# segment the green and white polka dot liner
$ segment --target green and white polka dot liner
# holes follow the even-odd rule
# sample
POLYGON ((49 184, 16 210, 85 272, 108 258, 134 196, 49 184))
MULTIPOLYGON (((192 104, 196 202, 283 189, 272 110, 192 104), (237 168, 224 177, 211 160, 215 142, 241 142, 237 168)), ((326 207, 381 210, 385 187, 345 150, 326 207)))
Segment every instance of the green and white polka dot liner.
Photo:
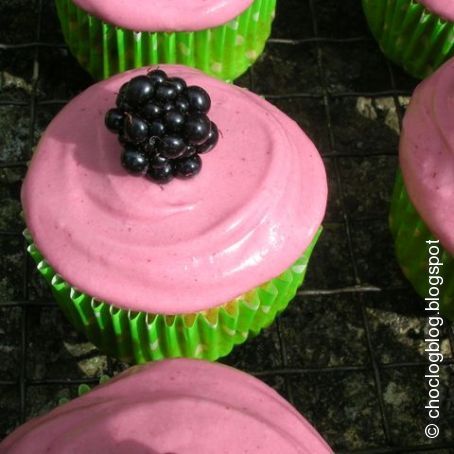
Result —
POLYGON ((102 21, 88 14, 74 4, 72 0, 55 0, 65 39, 71 51, 85 69, 96 79, 104 79, 120 72, 139 67, 162 64, 181 64, 197 68, 212 76, 228 81, 233 81, 246 71, 262 53, 270 33, 275 13, 276 0, 255 0, 249 8, 236 18, 225 24, 214 28, 191 32, 136 32, 120 28, 102 21))

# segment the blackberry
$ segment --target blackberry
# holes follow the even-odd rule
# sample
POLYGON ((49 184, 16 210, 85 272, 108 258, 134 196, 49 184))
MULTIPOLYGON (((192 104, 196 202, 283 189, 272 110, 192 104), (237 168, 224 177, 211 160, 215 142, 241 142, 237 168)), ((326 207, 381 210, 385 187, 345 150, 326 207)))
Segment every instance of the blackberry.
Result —
POLYGON ((143 105, 153 96, 154 92, 154 86, 150 79, 146 76, 138 76, 131 79, 126 87, 124 97, 127 104, 134 107, 143 105))
POLYGON ((173 77, 168 79, 168 83, 172 84, 175 88, 176 89, 178 94, 182 94, 186 88, 187 86, 186 82, 181 78, 175 77, 173 77))
POLYGON ((129 145, 134 145, 125 137, 123 132, 121 132, 118 136, 118 140, 120 144, 124 147, 128 146, 129 145))
POLYGON ((145 141, 148 137, 149 131, 149 127, 147 123, 143 120, 130 114, 127 114, 124 124, 124 132, 125 136, 131 143, 138 144, 145 141))
POLYGON ((167 75, 164 71, 157 69, 156 70, 152 70, 147 73, 147 77, 151 80, 154 85, 158 85, 163 83, 163 82, 167 80, 167 75))
POLYGON ((121 109, 115 108, 109 110, 106 114, 105 119, 105 123, 107 127, 110 131, 120 133, 122 130, 125 117, 124 113, 121 109))
POLYGON ((159 119, 157 119, 149 124, 149 137, 162 137, 166 131, 166 129, 165 125, 163 121, 159 119))
POLYGON ((180 157, 184 154, 186 149, 186 145, 183 139, 176 135, 168 135, 163 137, 159 144, 159 151, 161 155, 168 159, 175 159, 180 157))
POLYGON ((156 103, 152 101, 150 101, 142 108, 141 113, 144 119, 148 121, 152 121, 161 118, 163 111, 162 107, 156 103))
POLYGON ((166 162, 163 166, 159 167, 153 167, 151 166, 148 168, 147 175, 151 180, 157 183, 164 184, 170 182, 173 178, 173 172, 174 172, 172 164, 170 162, 166 162))
POLYGON ((217 127, 215 123, 214 122, 210 122, 210 130, 207 139, 201 144, 196 147, 196 152, 200 154, 206 153, 210 151, 217 145, 219 138, 219 132, 217 127))
POLYGON ((125 96, 128 85, 128 83, 126 83, 122 85, 117 95, 116 100, 116 106, 121 109, 125 109, 127 108, 127 104, 125 100, 125 96))
POLYGON ((149 160, 149 165, 154 168, 161 168, 166 166, 169 161, 168 159, 158 154, 154 154, 149 160))
POLYGON ((177 110, 184 114, 185 114, 190 111, 189 110, 190 107, 189 102, 187 98, 183 96, 178 96, 176 100, 175 101, 175 106, 177 110))
POLYGON ((210 121, 206 115, 202 114, 190 114, 187 118, 184 127, 184 136, 187 141, 191 144, 199 145, 203 143, 208 138, 210 131, 210 121))
POLYGON ((203 88, 196 86, 190 86, 185 90, 185 95, 189 102, 190 110, 195 112, 206 113, 210 110, 211 104, 211 100, 207 92, 203 88))
POLYGON ((164 125, 165 123, 166 130, 173 132, 177 132, 181 130, 184 125, 186 120, 185 115, 180 112, 177 110, 171 110, 167 112, 166 113, 164 117, 164 125))
POLYGON ((160 184, 167 183, 175 176, 186 179, 194 176, 200 172, 203 163, 199 154, 207 153, 215 147, 219 140, 219 132, 217 126, 207 116, 211 106, 211 100, 208 94, 203 88, 196 86, 188 86, 182 78, 169 76, 162 69, 153 69, 145 75, 137 76, 122 85, 116 98, 116 107, 109 110, 105 116, 105 125, 111 132, 116 133, 123 148, 121 162, 125 169, 134 174, 146 174, 149 179, 160 184))
POLYGON ((190 157, 175 160, 175 164, 174 171, 175 175, 182 178, 190 178, 196 175, 200 172, 202 165, 202 161, 200 157, 196 154, 190 157))
POLYGON ((163 103, 161 107, 163 112, 165 113, 175 109, 175 103, 172 101, 167 101, 163 103))
POLYGON ((166 102, 172 101, 178 96, 178 92, 175 86, 170 82, 166 81, 156 87, 156 92, 155 96, 158 101, 164 103, 168 103, 166 102))
POLYGON ((157 153, 157 141, 160 140, 156 137, 151 137, 140 146, 141 149, 149 158, 153 156, 157 153))
POLYGON ((188 145, 186 148, 185 152, 183 156, 185 157, 189 157, 197 153, 197 147, 193 145, 188 145))
POLYGON ((122 166, 131 173, 136 174, 141 174, 145 172, 148 166, 148 161, 145 154, 138 149, 133 146, 129 145, 124 148, 121 158, 122 166))

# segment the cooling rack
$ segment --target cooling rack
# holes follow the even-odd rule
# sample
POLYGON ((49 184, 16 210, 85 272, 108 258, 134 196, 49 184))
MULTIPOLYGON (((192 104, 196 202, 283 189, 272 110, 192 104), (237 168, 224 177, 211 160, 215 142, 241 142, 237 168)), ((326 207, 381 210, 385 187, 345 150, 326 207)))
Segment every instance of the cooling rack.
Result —
MULTIPOLYGON (((264 379, 293 403, 314 425, 337 452, 374 453, 454 453, 453 331, 446 323, 441 346, 445 357, 442 368, 440 437, 432 442, 424 437, 426 390, 423 375, 428 364, 424 354, 425 321, 421 302, 401 274, 393 255, 392 242, 387 226, 387 213, 397 162, 399 128, 408 99, 417 82, 387 61, 369 34, 358 0, 279 0, 273 35, 262 58, 238 83, 262 95, 293 117, 316 143, 324 159, 329 178, 330 196, 324 231, 314 253, 305 284, 287 311, 268 329, 222 360, 264 379)), ((88 75, 80 69, 63 42, 52 0, 12 0, 0 3, 0 228, 1 256, 0 267, 0 438, 29 418, 55 407, 61 398, 75 398, 79 384, 95 385, 102 374, 113 375, 128 366, 106 357, 76 334, 63 318, 27 256, 19 203, 20 182, 36 143, 49 121, 72 97, 92 83, 88 75)))

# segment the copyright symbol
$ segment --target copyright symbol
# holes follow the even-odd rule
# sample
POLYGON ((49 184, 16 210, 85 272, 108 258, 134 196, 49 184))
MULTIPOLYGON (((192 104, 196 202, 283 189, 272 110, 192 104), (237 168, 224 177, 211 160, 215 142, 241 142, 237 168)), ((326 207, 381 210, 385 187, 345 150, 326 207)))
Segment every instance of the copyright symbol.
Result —
POLYGON ((425 434, 427 438, 432 439, 437 438, 439 434, 439 429, 437 425, 435 424, 428 424, 425 428, 425 434))

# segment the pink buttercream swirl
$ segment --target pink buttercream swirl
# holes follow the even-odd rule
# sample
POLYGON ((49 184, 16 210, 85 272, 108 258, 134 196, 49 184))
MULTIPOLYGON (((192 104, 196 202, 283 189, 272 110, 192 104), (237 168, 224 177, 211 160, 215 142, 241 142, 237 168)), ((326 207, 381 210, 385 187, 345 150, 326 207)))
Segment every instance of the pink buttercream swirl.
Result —
POLYGON ((218 306, 277 276, 292 264, 309 245, 323 219, 327 195, 326 177, 320 156, 312 143, 295 123, 266 101, 246 90, 218 81, 192 69, 168 66, 163 68, 170 74, 185 78, 189 84, 203 86, 210 94, 212 101, 210 116, 221 130, 221 139, 215 149, 203 157, 202 172, 191 180, 176 180, 162 187, 143 178, 131 176, 120 165, 121 148, 116 137, 105 128, 103 122, 104 113, 114 104, 115 94, 124 82, 146 70, 138 70, 120 75, 92 86, 63 109, 43 135, 23 185, 22 198, 27 225, 38 248, 53 268, 77 289, 121 308, 165 314, 188 313, 218 306))
POLYGON ((151 32, 194 31, 206 29, 223 25, 238 16, 252 4, 253 0, 147 0, 74 0, 74 3, 87 12, 110 24, 135 31, 151 32))
POLYGON ((410 197, 418 212, 433 233, 450 253, 454 254, 454 59, 451 59, 417 87, 414 93, 404 119, 400 147, 400 161, 406 187, 410 197))
POLYGON ((74 453, 95 454, 99 453, 126 454, 211 454, 215 453, 298 454, 327 454, 333 452, 310 424, 288 403, 272 389, 252 376, 223 365, 194 360, 179 359, 158 362, 132 368, 105 384, 42 417, 32 420, 17 430, 0 444, 0 452, 4 454, 64 454, 74 453))

